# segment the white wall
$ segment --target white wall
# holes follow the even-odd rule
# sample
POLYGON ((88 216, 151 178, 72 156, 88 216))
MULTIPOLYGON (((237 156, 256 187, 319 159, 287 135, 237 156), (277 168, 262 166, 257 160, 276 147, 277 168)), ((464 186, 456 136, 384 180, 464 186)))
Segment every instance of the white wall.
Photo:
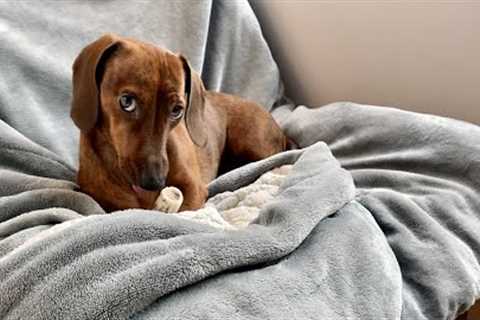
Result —
POLYGON ((417 1, 413 0, 393 1, 342 0, 328 1, 312 0, 308 1, 280 0, 249 0, 258 17, 285 80, 288 95, 298 103, 316 106, 323 105, 333 101, 352 101, 369 104, 395 106, 417 111, 449 116, 480 124, 480 1, 417 1))

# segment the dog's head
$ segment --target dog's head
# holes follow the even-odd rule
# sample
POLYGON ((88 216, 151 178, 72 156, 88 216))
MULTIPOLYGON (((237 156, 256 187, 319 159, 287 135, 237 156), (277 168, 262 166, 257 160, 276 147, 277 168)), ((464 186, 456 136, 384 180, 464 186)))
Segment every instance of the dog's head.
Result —
POLYGON ((204 105, 204 87, 197 73, 193 71, 185 58, 154 46, 111 34, 107 34, 84 48, 75 61, 73 67, 73 94, 71 117, 78 128, 87 136, 101 136, 115 155, 115 166, 132 186, 154 191, 163 189, 169 168, 166 146, 169 133, 176 125, 185 125, 193 142, 198 145, 203 145, 206 141, 206 135, 203 127, 204 105))

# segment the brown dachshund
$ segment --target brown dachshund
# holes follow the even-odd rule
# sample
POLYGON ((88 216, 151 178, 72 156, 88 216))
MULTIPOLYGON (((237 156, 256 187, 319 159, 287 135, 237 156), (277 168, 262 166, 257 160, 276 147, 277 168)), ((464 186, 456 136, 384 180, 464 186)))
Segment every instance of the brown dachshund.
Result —
POLYGON ((149 44, 111 34, 107 34, 85 47, 76 59, 73 66, 73 95, 71 117, 80 130, 80 160, 77 180, 82 191, 92 196, 108 211, 130 208, 152 209, 160 190, 167 186, 175 186, 183 192, 184 200, 181 210, 190 210, 202 207, 208 195, 207 185, 220 172, 249 161, 255 161, 285 150, 287 146, 287 139, 269 113, 255 103, 233 96, 205 90, 199 75, 193 70, 185 58, 149 44))

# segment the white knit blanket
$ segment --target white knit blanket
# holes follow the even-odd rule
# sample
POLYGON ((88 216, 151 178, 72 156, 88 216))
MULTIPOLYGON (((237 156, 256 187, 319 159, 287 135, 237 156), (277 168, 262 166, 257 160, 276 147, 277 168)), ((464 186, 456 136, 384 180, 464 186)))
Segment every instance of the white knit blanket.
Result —
POLYGON ((291 165, 285 165, 267 172, 259 177, 255 182, 244 187, 231 192, 224 192, 216 195, 208 200, 204 208, 194 211, 185 211, 177 214, 177 216, 202 223, 208 224, 215 227, 228 230, 240 229, 245 227, 256 218, 257 218, 262 207, 277 194, 278 189, 292 167, 291 165))

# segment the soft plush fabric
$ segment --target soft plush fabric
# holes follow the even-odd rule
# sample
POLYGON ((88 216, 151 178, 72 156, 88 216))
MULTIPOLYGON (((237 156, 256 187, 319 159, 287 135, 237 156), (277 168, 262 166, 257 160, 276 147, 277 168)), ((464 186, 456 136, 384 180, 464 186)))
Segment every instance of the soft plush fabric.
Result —
POLYGON ((284 104, 278 72, 251 10, 246 1, 72 1, 12 2, 0 1, 0 120, 0 319, 412 319, 452 319, 480 297, 480 159, 480 127, 462 122, 387 108, 340 103, 314 108, 284 104), (213 201, 251 184, 263 174, 279 166, 293 165, 273 197, 265 202, 251 225, 239 230, 224 230, 169 214, 140 210, 128 210, 107 215, 93 199, 77 191, 74 183, 77 153, 78 133, 69 119, 71 63, 80 48, 107 31, 151 41, 185 53, 202 75, 208 88, 235 93, 262 103, 302 149, 289 151, 238 169, 216 179, 208 187, 213 201))
MULTIPOLYGON (((199 222, 218 228, 228 230, 242 229, 246 227, 259 216, 261 209, 278 194, 280 186, 284 181, 291 169, 292 165, 285 165, 271 170, 263 174, 254 182, 245 186, 232 191, 225 191, 209 198, 205 204, 205 207, 194 211, 185 211, 177 213, 176 216, 182 218, 199 222)), ((162 212, 172 213, 178 211, 168 211, 169 207, 176 204, 176 197, 173 201, 166 197, 164 201, 166 204, 163 206, 168 208, 162 212)), ((156 210, 162 211, 159 207, 155 207, 156 210)), ((162 197, 163 190, 159 197, 162 197)), ((177 189, 177 192, 182 192, 177 189)))

